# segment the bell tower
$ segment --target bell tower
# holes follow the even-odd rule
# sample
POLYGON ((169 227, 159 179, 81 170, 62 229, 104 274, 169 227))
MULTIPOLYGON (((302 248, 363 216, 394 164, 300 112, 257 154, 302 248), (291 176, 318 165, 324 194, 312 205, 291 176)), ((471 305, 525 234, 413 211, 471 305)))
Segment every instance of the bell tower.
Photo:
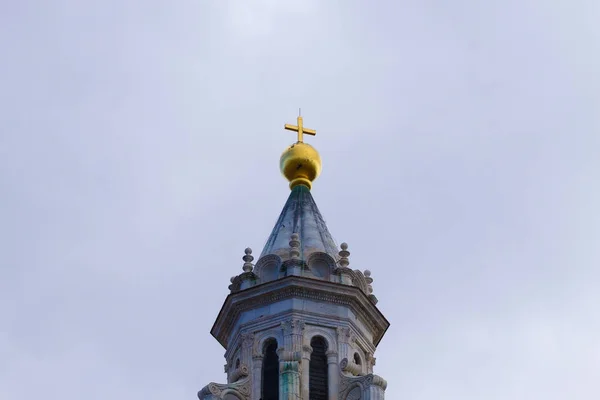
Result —
POLYGON ((348 244, 336 245, 311 194, 312 183, 321 171, 321 159, 316 149, 303 141, 305 134, 315 135, 316 131, 303 127, 302 117, 298 117, 297 125, 285 125, 285 129, 298 132, 298 140, 284 151, 280 159, 280 170, 290 183, 291 193, 256 263, 251 249, 247 248, 243 257, 242 273, 231 278, 230 292, 223 305, 210 332, 225 349, 227 384, 210 383, 198 393, 199 400, 383 400, 387 382, 373 372, 376 348, 389 326, 388 322, 376 306, 378 300, 373 293, 371 271, 350 268, 348 244))

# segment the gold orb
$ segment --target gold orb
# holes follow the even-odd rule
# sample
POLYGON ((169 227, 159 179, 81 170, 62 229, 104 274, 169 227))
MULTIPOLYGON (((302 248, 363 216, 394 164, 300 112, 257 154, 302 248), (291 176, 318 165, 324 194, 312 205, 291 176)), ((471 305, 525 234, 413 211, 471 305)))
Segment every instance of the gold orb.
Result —
POLYGON ((280 158, 280 168, 282 173, 289 182, 290 190, 296 186, 301 185, 305 185, 310 189, 313 181, 317 178, 321 170, 321 159, 317 150, 310 145, 303 142, 297 142, 286 149, 282 154, 280 158))

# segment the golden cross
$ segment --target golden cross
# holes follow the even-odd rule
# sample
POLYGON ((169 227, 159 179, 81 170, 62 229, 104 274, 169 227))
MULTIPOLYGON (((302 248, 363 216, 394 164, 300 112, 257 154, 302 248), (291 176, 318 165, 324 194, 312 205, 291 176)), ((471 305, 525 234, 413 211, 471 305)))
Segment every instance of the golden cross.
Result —
POLYGON ((296 131, 298 134, 298 142, 301 143, 303 142, 303 134, 316 135, 316 131, 311 129, 305 128, 303 126, 303 120, 301 116, 297 116, 297 126, 292 125, 288 124, 285 124, 284 127, 287 130, 296 131))

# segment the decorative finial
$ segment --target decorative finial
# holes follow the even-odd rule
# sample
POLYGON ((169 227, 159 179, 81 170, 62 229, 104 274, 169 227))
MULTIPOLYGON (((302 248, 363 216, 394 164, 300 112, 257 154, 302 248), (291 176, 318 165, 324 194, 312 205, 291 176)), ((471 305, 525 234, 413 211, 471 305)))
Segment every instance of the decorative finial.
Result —
POLYGON ((341 249, 341 251, 339 251, 340 260, 338 261, 341 267, 344 268, 348 267, 349 263, 350 263, 348 258, 350 254, 351 253, 347 250, 348 248, 348 244, 344 242, 340 245, 341 249))
POLYGON ((321 167, 321 161, 319 153, 310 145, 303 142, 304 134, 315 135, 317 131, 303 127, 303 119, 300 114, 297 118, 297 125, 284 124, 285 129, 297 132, 297 142, 286 149, 281 156, 280 161, 280 168, 283 175, 287 178, 290 183, 290 189, 302 184, 310 189, 313 181, 317 178, 320 173, 321 167))
POLYGON ((290 257, 295 260, 299 259, 300 253, 300 245, 299 236, 297 233, 293 233, 289 242, 290 248, 290 257))
POLYGON ((252 262, 254 258, 251 254, 252 254, 252 249, 250 248, 246 248, 245 250, 245 254, 242 258, 244 262, 243 267, 243 271, 246 272, 252 272, 253 268, 253 266, 252 262))
POLYGON ((368 294, 372 294, 373 290, 372 283, 373 283, 373 279, 371 276, 371 271, 369 270, 365 270, 364 273, 365 279, 368 285, 367 290, 368 290, 368 294))

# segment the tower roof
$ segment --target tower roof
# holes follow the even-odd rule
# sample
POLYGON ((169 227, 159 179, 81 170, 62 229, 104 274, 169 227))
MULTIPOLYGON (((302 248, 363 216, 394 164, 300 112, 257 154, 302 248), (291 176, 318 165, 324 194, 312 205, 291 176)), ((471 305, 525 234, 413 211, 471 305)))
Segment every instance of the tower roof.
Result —
POLYGON ((293 188, 273 229, 265 245, 260 257, 275 253, 284 260, 290 258, 290 238, 293 233, 298 234, 300 243, 300 258, 305 260, 314 252, 324 252, 337 259, 338 249, 314 200, 308 187, 301 184, 293 188))

